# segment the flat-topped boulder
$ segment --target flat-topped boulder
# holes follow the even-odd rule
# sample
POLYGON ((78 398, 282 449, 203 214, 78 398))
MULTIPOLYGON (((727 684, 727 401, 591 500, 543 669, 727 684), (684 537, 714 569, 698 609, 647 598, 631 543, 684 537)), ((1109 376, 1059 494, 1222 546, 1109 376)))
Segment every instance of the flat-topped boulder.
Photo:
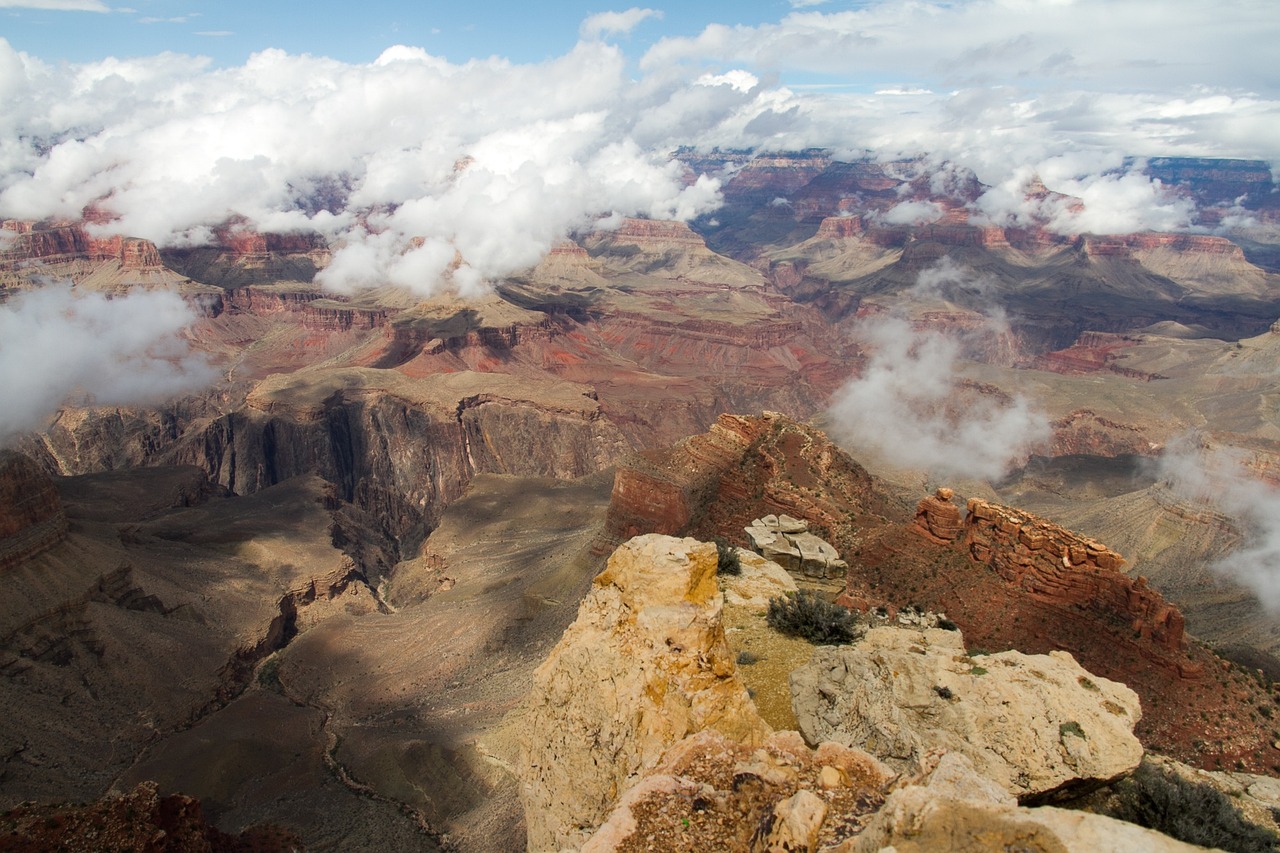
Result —
POLYGON ((744 528, 754 549, 767 559, 777 563, 791 572, 811 577, 828 578, 843 578, 849 567, 833 546, 809 531, 807 522, 790 516, 769 514, 753 521, 751 526, 744 528))

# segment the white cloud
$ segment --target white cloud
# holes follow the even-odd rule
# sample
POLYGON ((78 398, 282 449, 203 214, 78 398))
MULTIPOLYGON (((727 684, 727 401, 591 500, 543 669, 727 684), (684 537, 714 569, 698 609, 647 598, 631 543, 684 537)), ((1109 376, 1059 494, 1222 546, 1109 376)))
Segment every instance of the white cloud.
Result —
POLYGON ((866 318, 857 330, 860 342, 871 354, 860 375, 848 382, 834 396, 829 409, 833 435, 856 448, 870 449, 894 466, 925 471, 939 477, 998 478, 1046 442, 1050 434, 1048 418, 1021 395, 992 396, 965 386, 957 368, 965 347, 984 345, 978 338, 997 339, 1009 331, 1004 312, 995 301, 995 283, 946 258, 921 273, 910 294, 918 299, 942 299, 986 317, 980 327, 967 333, 971 340, 916 328, 904 318, 892 316, 866 318))
MULTIPOLYGON (((681 167, 668 157, 669 127, 643 128, 646 141, 664 140, 657 146, 639 144, 630 98, 636 98, 617 47, 585 42, 564 57, 520 67, 498 59, 452 64, 413 47, 391 47, 371 65, 349 65, 322 58, 266 50, 239 68, 208 72, 202 60, 174 55, 55 68, 0 45, 0 88, 9 85, 20 109, 0 117, 0 215, 16 218, 75 217, 90 203, 118 217, 93 229, 144 237, 163 245, 192 245, 208 239, 211 229, 234 215, 263 230, 314 229, 343 244, 321 281, 342 290, 396 281, 425 294, 447 285, 479 287, 481 282, 531 266, 556 240, 614 214, 690 219, 718 205, 718 183, 706 179, 686 186, 681 167), (304 213, 307 188, 324 182, 343 187, 332 210, 304 213), (450 274, 432 279, 429 272, 446 267, 450 274)), ((672 103, 663 122, 694 124, 706 105, 672 103)), ((750 98, 730 86, 692 87, 734 105, 750 98)))
POLYGON ((593 14, 584 19, 580 26, 580 36, 584 39, 596 39, 614 35, 625 35, 646 19, 662 19, 663 13, 659 10, 647 8, 632 7, 624 11, 618 12, 610 11, 593 14))
POLYGON ((22 8, 42 10, 65 11, 83 11, 105 13, 112 11, 107 5, 99 0, 0 0, 0 8, 22 8))
POLYGON ((1271 614, 1280 613, 1280 489, 1261 480, 1256 472, 1251 472, 1248 455, 1242 451, 1208 446, 1204 441, 1189 437, 1170 446, 1158 461, 1159 474, 1185 499, 1208 505, 1241 522, 1245 537, 1236 550, 1210 566, 1212 571, 1241 583, 1253 591, 1271 614))
POLYGON ((64 285, 51 285, 15 296, 0 308, 0 395, 6 402, 0 410, 0 447, 20 433, 44 428, 47 419, 65 402, 111 405, 142 404, 197 390, 215 379, 215 373, 202 358, 191 354, 179 332, 198 318, 183 298, 166 291, 137 291, 113 300, 99 294, 81 294, 64 285))
POLYGON ((905 201, 898 204, 881 214, 878 218, 881 222, 891 225, 922 225, 935 222, 943 216, 943 207, 935 202, 905 201))

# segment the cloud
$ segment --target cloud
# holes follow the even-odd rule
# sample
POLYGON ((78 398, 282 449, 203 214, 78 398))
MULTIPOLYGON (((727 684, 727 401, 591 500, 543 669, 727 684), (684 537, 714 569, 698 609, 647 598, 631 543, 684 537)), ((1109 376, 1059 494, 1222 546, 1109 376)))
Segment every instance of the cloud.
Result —
POLYGON ((663 17, 662 11, 648 8, 633 7, 621 12, 610 11, 593 14, 584 19, 580 26, 580 36, 584 39, 598 39, 606 36, 627 34, 643 21, 650 18, 659 19, 663 17))
MULTIPOLYGON (((870 449, 894 466, 925 471, 936 477, 998 478, 1044 443, 1051 434, 1047 417, 1022 396, 994 396, 963 384, 957 368, 964 347, 971 344, 954 335, 917 329, 905 319, 892 316, 866 319, 856 331, 860 341, 872 353, 861 374, 836 392, 829 408, 834 436, 854 447, 870 449)), ((989 321, 970 335, 997 336, 1008 331, 1002 312, 989 306, 994 285, 946 259, 922 273, 914 288, 916 298, 944 298, 986 307, 989 321)))
POLYGON ((1212 571, 1241 583, 1255 593, 1265 608, 1273 614, 1280 613, 1280 489, 1259 479, 1250 469, 1248 455, 1242 451, 1210 446, 1203 440, 1191 436, 1170 445, 1158 462, 1159 475, 1174 491, 1185 499, 1212 507, 1241 522, 1245 534, 1239 548, 1209 566, 1212 571))
POLYGON ((942 206, 934 202, 905 201, 898 204, 886 211, 878 217, 879 221, 891 225, 922 225, 935 222, 941 218, 944 212, 942 206))
POLYGON ((126 405, 148 403, 196 390, 210 383, 217 375, 202 358, 191 353, 179 333, 198 318, 183 298, 166 291, 137 291, 113 300, 97 293, 79 294, 66 285, 51 285, 19 294, 0 307, 0 397, 5 401, 0 410, 0 447, 10 443, 18 434, 43 428, 48 418, 66 402, 101 405, 126 405))
MULTIPOLYGON (((340 246, 321 282, 342 292, 394 282, 428 295, 448 285, 468 288, 533 265, 557 239, 622 214, 689 219, 719 205, 718 183, 706 180, 690 184, 670 154, 671 126, 700 124, 709 103, 669 101, 661 127, 636 126, 646 107, 633 101, 676 96, 678 86, 638 92, 624 75, 625 61, 616 46, 585 42, 563 57, 520 67, 499 59, 453 64, 414 47, 394 46, 369 65, 355 65, 272 50, 254 55, 243 67, 208 72, 205 61, 172 54, 137 60, 111 60, 79 66, 49 66, 0 44, 0 90, 21 107, 0 117, 0 215, 13 218, 77 217, 89 204, 116 217, 94 230, 149 238, 164 247, 207 242, 214 227, 235 217, 262 231, 317 231, 340 246), (319 185, 337 189, 319 200, 309 191, 319 185)), ((732 108, 752 96, 727 86, 695 86, 732 108)))
MULTIPOLYGON (((1280 163, 1280 103, 1266 68, 1280 25, 1263 3, 1241 2, 1226 12, 1198 0, 1173 0, 1154 17, 1132 5, 1086 0, 1054 5, 1006 0, 935 3, 880 0, 839 12, 799 11, 761 27, 711 25, 691 39, 664 39, 644 54, 639 77, 619 47, 600 40, 657 15, 648 8, 603 13, 583 21, 584 40, 564 55, 541 63, 515 64, 499 58, 452 63, 415 46, 395 45, 367 65, 266 50, 239 67, 213 68, 208 60, 175 54, 72 65, 46 63, 0 42, 0 215, 12 218, 78 217, 90 205, 117 218, 95 229, 149 238, 163 246, 197 245, 232 217, 260 230, 317 232, 339 247, 325 284, 341 290, 402 281, 422 294, 500 277, 534 261, 559 238, 631 215, 692 217, 714 209, 720 198, 711 178, 693 184, 669 155, 680 146, 766 150, 829 148, 837 156, 891 159, 929 154, 930 167, 972 175, 992 187, 973 211, 998 224, 1036 223, 1064 233, 1180 228, 1193 219, 1191 205, 1124 164, 1126 155, 1254 157, 1280 163), (848 90, 797 90, 778 83, 779 75, 799 71, 835 75, 848 90), (1024 197, 1037 175, 1051 191, 1082 200, 1083 206, 1057 196, 1024 197)), ((891 222, 928 222, 939 210, 907 201, 885 214, 891 222)))
POLYGON ((99 0, 0 0, 0 8, 20 8, 59 11, 84 11, 102 13, 112 12, 111 8, 99 0))

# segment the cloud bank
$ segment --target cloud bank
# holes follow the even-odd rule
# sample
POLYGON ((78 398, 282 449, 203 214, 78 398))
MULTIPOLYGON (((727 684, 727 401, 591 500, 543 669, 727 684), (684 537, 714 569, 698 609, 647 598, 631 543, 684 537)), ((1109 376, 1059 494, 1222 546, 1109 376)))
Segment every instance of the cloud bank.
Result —
POLYGON ((193 309, 176 294, 163 291, 137 291, 113 300, 98 294, 78 294, 67 285, 52 285, 18 295, 0 307, 0 426, 0 446, 5 446, 23 432, 41 429, 62 404, 125 405, 148 403, 199 389, 216 379, 216 373, 204 359, 191 353, 179 332, 197 319, 193 309))
MULTIPOLYGON (((680 145, 765 150, 831 148, 838 156, 892 158, 927 154, 930 169, 966 168, 991 187, 978 208, 991 222, 1016 224, 1036 219, 1067 233, 1182 228, 1191 218, 1190 206, 1138 172, 1120 170, 1125 156, 1230 156, 1280 160, 1280 106, 1270 60, 1280 27, 1269 1, 1242 0, 1225 8, 1202 0, 1172 0, 1155 16, 1141 3, 1086 0, 1049 4, 1015 0, 938 3, 882 0, 844 11, 798 10, 761 27, 711 25, 695 36, 662 39, 634 65, 608 40, 660 15, 641 7, 589 16, 580 26, 581 41, 565 55, 530 65, 493 58, 453 64, 413 46, 391 46, 374 62, 360 65, 267 49, 238 67, 216 68, 202 58, 171 54, 70 65, 46 63, 0 42, 0 218, 78 217, 87 206, 110 218, 95 229, 151 239, 163 246, 199 245, 228 220, 262 231, 315 231, 339 247, 322 283, 341 292, 393 283, 426 295, 448 285, 468 293, 533 263, 559 238, 635 215, 687 219, 715 209, 720 197, 714 176, 693 182, 669 156, 680 145), (837 88, 780 85, 779 74, 827 74, 837 88), (1038 177, 1050 190, 1082 198, 1084 207, 1022 192, 1038 177)), ((938 210, 907 203, 884 214, 890 222, 928 222, 938 210)))
MULTIPOLYGON (((996 399, 965 388, 957 369, 966 341, 957 336, 920 330, 901 317, 868 318, 858 330, 859 339, 872 354, 861 374, 837 391, 829 408, 833 434, 854 446, 871 450, 894 466, 925 471, 934 476, 994 479, 1004 475, 1050 437, 1048 418, 1022 396, 996 399)), ((992 302, 994 283, 982 279, 944 257, 938 264, 922 272, 913 290, 921 298, 944 298, 956 304, 982 308, 987 317, 984 325, 969 335, 998 336, 1008 332, 1003 311, 992 302)))
POLYGON ((1210 506, 1242 523, 1245 535, 1241 545, 1233 552, 1209 566, 1212 571, 1238 582, 1253 592, 1268 611, 1274 614, 1280 613, 1280 489, 1250 473, 1245 452, 1222 448, 1211 448, 1192 437, 1171 445, 1158 461, 1158 474, 1181 496, 1191 501, 1210 506))

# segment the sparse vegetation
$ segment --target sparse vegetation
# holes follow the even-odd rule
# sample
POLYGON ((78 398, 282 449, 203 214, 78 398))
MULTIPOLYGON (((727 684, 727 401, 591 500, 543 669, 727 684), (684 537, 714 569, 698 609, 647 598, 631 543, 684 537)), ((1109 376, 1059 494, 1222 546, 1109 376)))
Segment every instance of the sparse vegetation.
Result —
POLYGON ((745 650, 737 654, 736 663, 739 665, 751 665, 759 662, 760 657, 749 651, 745 650))
POLYGON ((1071 721, 1060 724, 1059 729, 1060 737, 1073 736, 1083 738, 1087 738, 1084 732, 1078 721, 1071 721))
POLYGON ((949 631, 957 631, 958 627, 955 622, 946 617, 939 617, 937 624, 937 628, 949 631))
POLYGON ((715 543, 717 550, 717 575, 741 575, 741 564, 737 549, 723 540, 717 539, 715 543))
POLYGON ((1115 786, 1115 796, 1111 810, 1112 816, 1158 831, 1184 842, 1240 853, 1280 850, 1280 837, 1270 830, 1249 822, 1226 795, 1209 785, 1188 780, 1175 772, 1144 762, 1132 775, 1115 786))
POLYGON ((934 692, 941 698, 945 700, 953 698, 953 692, 948 687, 935 685, 933 688, 934 692))
POLYGON ((850 643, 858 637, 857 622, 849 610, 823 598, 817 593, 807 590, 801 590, 791 597, 776 597, 770 600, 766 620, 770 627, 782 633, 803 638, 817 645, 834 645, 850 643))

